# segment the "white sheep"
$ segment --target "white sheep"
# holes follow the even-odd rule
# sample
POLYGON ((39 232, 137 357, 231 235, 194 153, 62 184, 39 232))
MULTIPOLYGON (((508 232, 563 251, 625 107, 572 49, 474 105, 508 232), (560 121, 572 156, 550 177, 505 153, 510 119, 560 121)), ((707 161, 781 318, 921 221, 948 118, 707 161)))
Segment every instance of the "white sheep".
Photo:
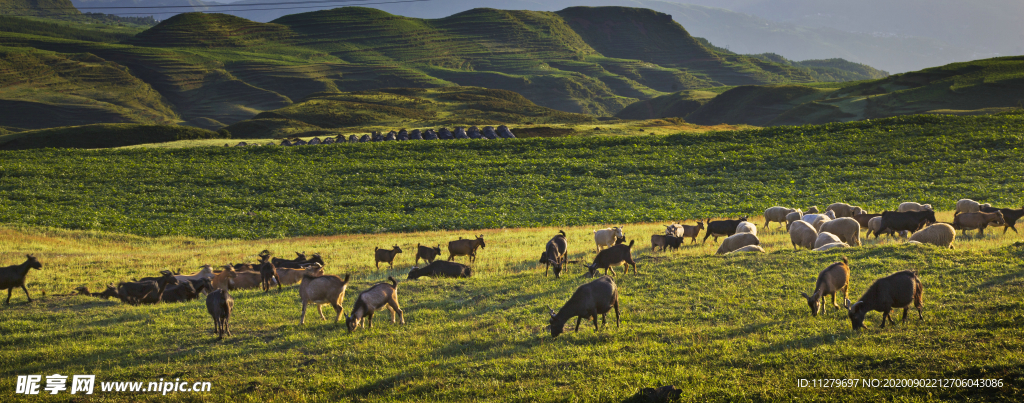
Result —
POLYGON ((602 248, 607 248, 615 245, 616 240, 620 238, 624 238, 623 227, 612 227, 593 231, 597 252, 600 252, 602 248))
POLYGON ((925 228, 913 234, 909 239, 913 241, 935 245, 945 248, 954 249, 952 244, 955 239, 955 230, 951 225, 944 223, 936 223, 925 228))
POLYGON ((817 237, 817 232, 812 225, 802 220, 799 220, 792 223, 789 231, 791 242, 795 249, 799 246, 808 249, 814 249, 814 243, 817 237))
POLYGON ((981 204, 973 200, 969 199, 961 199, 956 202, 955 212, 954 215, 965 213, 976 213, 981 212, 981 208, 989 208, 992 206, 989 204, 981 204))
POLYGON ((846 203, 834 203, 829 205, 825 212, 832 211, 834 212, 835 217, 851 217, 858 214, 862 214, 864 211, 861 207, 857 206, 853 206, 846 203))
POLYGON ((905 202, 900 204, 897 211, 900 212, 922 211, 929 210, 934 210, 930 204, 922 204, 914 202, 905 202))
POLYGON ((825 223, 832 221, 833 220, 829 217, 825 215, 821 215, 811 223, 815 230, 820 232, 821 230, 821 226, 825 223))
POLYGON ((832 233, 826 232, 819 232, 814 243, 814 249, 827 244, 834 243, 838 243, 842 242, 840 238, 832 233))
POLYGON ((829 232, 839 237, 841 241, 852 246, 860 246, 861 242, 859 238, 860 234, 860 225, 858 221, 852 218, 846 217, 842 217, 823 223, 820 227, 820 231, 825 232, 829 232))
POLYGON ((748 233, 752 234, 756 236, 757 234, 757 227, 754 223, 744 221, 738 224, 736 229, 736 233, 748 233))
POLYGON ((723 254, 728 253, 749 245, 759 245, 760 242, 756 235, 748 233, 738 233, 724 239, 716 254, 723 254))
POLYGON ((778 206, 774 206, 765 210, 764 215, 766 221, 764 229, 768 231, 770 222, 775 222, 786 223, 788 227, 787 217, 790 213, 799 212, 801 210, 778 206))
POLYGON ((795 221, 799 220, 802 218, 803 214, 798 208, 796 212, 792 212, 786 215, 786 231, 788 232, 790 228, 791 223, 795 221))
POLYGON ((761 246, 757 245, 749 245, 743 247, 727 253, 728 254, 736 254, 752 252, 756 252, 765 253, 765 250, 761 246))
POLYGON ((845 248, 850 246, 845 243, 839 242, 835 242, 837 243, 831 243, 823 245, 814 249, 813 251, 826 251, 830 249, 837 248, 845 248))

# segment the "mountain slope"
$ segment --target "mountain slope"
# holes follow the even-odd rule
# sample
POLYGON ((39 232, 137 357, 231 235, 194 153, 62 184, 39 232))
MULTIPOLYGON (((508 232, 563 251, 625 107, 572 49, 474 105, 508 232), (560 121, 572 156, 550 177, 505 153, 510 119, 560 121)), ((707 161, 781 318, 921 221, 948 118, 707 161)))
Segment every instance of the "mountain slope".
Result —
POLYGON ((66 15, 78 15, 80 13, 74 6, 70 0, 0 0, 0 15, 20 15, 43 16, 66 15))

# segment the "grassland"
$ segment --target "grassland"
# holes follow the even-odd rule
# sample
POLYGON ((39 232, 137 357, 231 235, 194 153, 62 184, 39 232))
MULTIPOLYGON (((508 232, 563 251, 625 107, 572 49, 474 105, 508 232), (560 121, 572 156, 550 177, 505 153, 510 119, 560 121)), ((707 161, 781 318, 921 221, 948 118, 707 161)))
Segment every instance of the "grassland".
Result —
POLYGON ((842 200, 880 211, 910 199, 948 209, 962 197, 1017 207, 1023 200, 1020 193, 1024 116, 915 116, 839 124, 669 135, 540 138, 511 141, 414 141, 303 147, 250 147, 139 148, 95 151, 62 149, 4 151, 0 174, 0 222, 75 229, 90 229, 149 236, 178 235, 218 238, 264 238, 335 234, 574 225, 608 222, 638 222, 756 213, 771 205, 823 205, 842 200))
MULTIPOLYGON (((957 239, 954 250, 900 244, 897 239, 868 240, 863 247, 823 253, 794 252, 778 224, 760 235, 768 254, 715 257, 712 242, 668 252, 651 252, 645 239, 663 228, 660 223, 626 224, 626 236, 639 242, 634 251, 640 274, 618 274, 622 312, 620 328, 612 324, 597 334, 589 327, 552 339, 547 332, 546 306, 560 307, 576 287, 588 281, 577 266, 560 279, 544 276, 535 254, 558 228, 568 231, 571 258, 593 258, 592 226, 370 234, 243 241, 170 237, 146 238, 114 233, 17 227, 0 227, 1 263, 20 263, 25 253, 37 253, 45 268, 30 273, 28 286, 36 300, 28 304, 20 293, 0 313, 0 388, 13 391, 16 374, 96 374, 98 381, 156 381, 161 378, 214 382, 211 394, 168 394, 97 393, 94 397, 109 401, 621 401, 643 388, 671 384, 683 389, 683 400, 720 401, 872 401, 1018 400, 1024 393, 1024 361, 1021 329, 1024 245, 1019 235, 992 233, 983 238, 957 239), (434 244, 481 233, 488 242, 474 265, 473 279, 424 279, 400 282, 399 296, 407 324, 401 327, 380 319, 373 330, 352 333, 314 316, 299 327, 300 302, 295 286, 268 293, 251 290, 235 291, 234 336, 217 343, 202 302, 135 307, 88 297, 60 296, 83 284, 92 288, 170 268, 191 271, 201 264, 252 261, 257 251, 268 248, 284 256, 300 250, 323 253, 329 273, 354 274, 344 305, 350 310, 356 294, 391 274, 403 281, 416 243, 434 244), (810 292, 817 272, 841 256, 849 256, 853 268, 850 297, 855 300, 874 279, 904 269, 917 269, 925 286, 925 321, 878 329, 879 313, 868 315, 869 329, 854 334, 844 314, 834 312, 813 319, 799 292, 810 292), (1002 388, 798 388, 797 380, 823 378, 929 378, 1003 379, 1002 388), (372 247, 396 244, 403 246, 394 270, 373 268, 372 247)), ((26 401, 51 401, 53 396, 41 396, 26 401)), ((946 211, 938 219, 948 221, 952 214, 946 211)))

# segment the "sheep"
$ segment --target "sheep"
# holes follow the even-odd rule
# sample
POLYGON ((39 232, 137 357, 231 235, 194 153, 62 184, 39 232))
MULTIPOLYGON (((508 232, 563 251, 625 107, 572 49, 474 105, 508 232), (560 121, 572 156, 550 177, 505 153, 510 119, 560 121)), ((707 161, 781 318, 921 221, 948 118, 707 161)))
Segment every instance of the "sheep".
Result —
POLYGON ((956 202, 954 215, 965 213, 977 213, 982 211, 982 208, 991 208, 991 204, 982 204, 976 201, 969 199, 961 199, 956 202))
POLYGON ((32 301, 25 285, 25 280, 30 269, 41 270, 42 265, 34 255, 26 255, 27 260, 19 265, 14 265, 0 268, 0 290, 7 289, 8 296, 4 304, 9 305, 14 287, 20 287, 24 292, 29 303, 32 301))
POLYGON ((843 242, 853 246, 860 246, 860 225, 857 220, 847 217, 841 217, 834 220, 822 223, 819 232, 828 232, 834 234, 843 242))
POLYGON ((603 248, 607 248, 613 246, 617 239, 621 239, 625 237, 623 231, 624 227, 613 227, 593 231, 596 245, 596 253, 600 253, 603 248))
POLYGON ((565 323, 573 317, 577 318, 575 331, 578 332, 581 320, 585 318, 594 322, 595 332, 599 330, 596 317, 601 314, 602 324, 606 324, 606 315, 613 307, 616 315, 616 327, 619 328, 619 310, 617 286, 611 277, 603 276, 602 277, 578 287, 566 303, 556 312, 548 307, 550 315, 549 324, 550 331, 553 338, 559 336, 564 330, 565 323))
MULTIPOLYGON (((877 239, 877 234, 881 232, 881 213, 875 217, 870 218, 868 222, 868 231, 865 236, 866 238, 870 236, 873 232, 876 233, 876 237, 877 239)), ((891 230, 891 229, 886 232, 891 237, 895 237, 895 230, 891 230)))
POLYGON ((922 204, 914 202, 902 202, 898 207, 897 212, 906 212, 925 211, 929 211, 934 210, 930 204, 922 204))
POLYGON ((211 292, 206 299, 206 307, 214 322, 215 327, 215 331, 218 335, 218 340, 221 340, 225 334, 232 337, 229 327, 230 318, 233 307, 233 299, 227 290, 222 289, 218 289, 211 292))
POLYGON ((431 247, 417 244, 417 251, 414 264, 418 264, 419 260, 422 259, 429 264, 433 262, 437 257, 441 255, 440 243, 435 247, 431 247))
POLYGON ((632 241, 627 245, 620 242, 607 249, 603 250, 596 255, 592 264, 583 266, 588 268, 589 276, 593 277, 598 269, 605 269, 605 276, 610 268, 613 276, 617 273, 610 267, 614 266, 625 265, 625 272, 628 273, 629 266, 633 267, 634 274, 637 274, 636 265, 631 256, 631 249, 636 241, 632 241))
POLYGON ((741 248, 732 251, 727 253, 728 255, 750 252, 757 252, 764 253, 766 252, 761 246, 757 245, 748 245, 741 248))
POLYGON ((726 237, 734 235, 740 222, 745 222, 748 218, 744 216, 737 220, 726 220, 712 221, 708 220, 707 231, 702 243, 706 242, 708 237, 713 237, 715 243, 717 243, 717 237, 726 237))
POLYGON ((318 312, 323 320, 327 320, 323 313, 322 308, 323 304, 330 304, 336 311, 335 323, 339 322, 344 312, 343 305, 345 293, 350 279, 349 273, 342 279, 335 275, 329 275, 323 274, 323 268, 316 266, 307 268, 299 287, 299 292, 302 303, 302 313, 300 319, 300 325, 304 325, 308 305, 312 304, 316 306, 318 312))
POLYGON ((827 207, 826 212, 832 211, 835 216, 831 218, 852 217, 858 214, 863 214, 865 211, 861 207, 857 206, 853 206, 846 203, 833 203, 827 207))
POLYGON ((745 233, 738 233, 724 239, 722 243, 716 252, 719 255, 727 253, 749 245, 759 245, 760 241, 755 234, 745 233))
POLYGON ((978 237, 984 236, 984 229, 990 225, 1005 225, 1005 221, 1002 212, 998 211, 994 213, 954 213, 954 219, 952 225, 954 229, 962 230, 962 234, 966 237, 966 230, 971 230, 975 229, 979 230, 978 237))
MULTIPOLYGON (((858 222, 859 226, 863 229, 868 229, 869 227, 869 223, 871 219, 877 217, 881 217, 881 214, 872 214, 864 213, 862 214, 858 214, 851 217, 858 222)), ((869 230, 868 235, 870 235, 870 230, 869 230)))
POLYGON ((856 304, 850 305, 850 300, 846 298, 845 305, 854 331, 865 328, 863 322, 868 311, 876 311, 883 312, 881 328, 885 328, 886 320, 895 325, 891 317, 892 308, 903 308, 902 324, 906 322, 907 313, 911 304, 918 310, 919 320, 923 320, 922 312, 923 300, 923 286, 915 271, 909 270, 895 273, 889 276, 875 281, 860 298, 856 304))
POLYGON ((412 267, 407 278, 411 280, 426 276, 433 277, 457 277, 468 278, 472 276, 472 269, 466 265, 458 263, 438 260, 429 264, 422 268, 416 267, 412 267))
POLYGON ((393 261, 398 254, 403 253, 403 251, 396 243, 391 250, 383 249, 375 247, 374 251, 376 268, 379 269, 379 262, 385 262, 389 263, 389 267, 393 269, 393 261))
POLYGON ((1014 230, 1017 233, 1015 226, 1016 222, 1022 217, 1024 217, 1024 206, 1020 209, 1012 209, 1006 208, 1000 209, 989 207, 982 207, 980 211, 988 213, 1000 212, 1003 214, 1005 225, 1004 230, 1004 234, 1010 229, 1014 230))
POLYGON ((775 222, 786 223, 788 226, 787 216, 792 213, 799 213, 802 215, 801 209, 796 209, 778 206, 774 206, 765 210, 764 215, 766 221, 765 224, 764 229, 768 231, 770 222, 775 222))
POLYGON ((351 312, 351 316, 346 316, 346 323, 348 331, 351 332, 360 326, 364 317, 366 318, 366 328, 372 328, 372 319, 374 312, 386 307, 391 311, 392 323, 396 323, 396 313, 399 319, 399 323, 405 324, 404 318, 404 314, 399 305, 397 293, 397 282, 394 278, 389 276, 388 280, 393 284, 379 283, 364 292, 360 293, 351 312))
POLYGON ((665 235, 676 237, 681 236, 683 230, 683 226, 677 223, 673 223, 672 225, 665 225, 666 228, 664 236, 665 235))
POLYGON ((815 214, 819 213, 818 209, 816 205, 809 207, 805 213, 806 214, 815 214))
POLYGON ((812 225, 804 221, 800 220, 801 221, 794 221, 791 225, 789 231, 791 242, 794 248, 803 247, 807 249, 814 249, 814 244, 817 237, 817 232, 812 225))
POLYGON ((557 279, 558 278, 567 259, 567 241, 565 232, 560 230, 559 233, 546 243, 545 250, 547 261, 544 262, 546 267, 545 272, 545 276, 547 276, 548 268, 552 266, 552 271, 557 279))
POLYGON ((834 243, 838 243, 843 242, 837 236, 831 233, 827 232, 819 232, 817 237, 814 243, 814 250, 824 245, 834 243))
POLYGON ((810 251, 812 252, 824 252, 832 249, 841 248, 850 248, 850 245, 843 242, 830 242, 832 243, 827 243, 820 245, 821 246, 810 251))
POLYGON ((817 316, 819 311, 823 314, 827 313, 824 304, 822 301, 826 295, 831 295, 832 304, 837 310, 841 308, 836 302, 836 293, 839 291, 843 292, 843 301, 848 300, 848 295, 850 275, 849 261, 844 255, 841 262, 837 262, 830 265, 819 273, 816 282, 814 291, 811 295, 801 292, 811 310, 812 316, 817 316))
POLYGON ((797 221, 802 219, 803 214, 800 210, 796 210, 798 211, 787 214, 786 219, 786 225, 785 227, 787 232, 789 231, 791 226, 792 222, 797 221))
POLYGON ((448 261, 452 261, 457 256, 467 255, 471 263, 475 262, 477 248, 485 248, 486 246, 483 235, 479 235, 476 239, 461 239, 448 242, 448 250, 450 254, 448 261))
POLYGON ((748 233, 752 234, 756 236, 757 234, 757 227, 755 224, 748 222, 742 222, 737 225, 736 233, 748 233))
POLYGON ((165 290, 167 285, 175 285, 180 283, 172 272, 165 270, 161 272, 164 275, 156 281, 123 282, 118 285, 118 294, 124 297, 121 300, 128 299, 136 303, 143 303, 152 304, 159 303, 165 290))
POLYGON ((953 226, 945 223, 938 223, 929 226, 914 234, 910 238, 911 242, 927 243, 945 248, 954 249, 952 244, 955 239, 955 230, 953 226))
POLYGON ((825 223, 826 223, 830 221, 832 219, 825 215, 818 215, 817 219, 816 219, 811 223, 813 227, 814 227, 816 231, 820 231, 821 226, 825 223))

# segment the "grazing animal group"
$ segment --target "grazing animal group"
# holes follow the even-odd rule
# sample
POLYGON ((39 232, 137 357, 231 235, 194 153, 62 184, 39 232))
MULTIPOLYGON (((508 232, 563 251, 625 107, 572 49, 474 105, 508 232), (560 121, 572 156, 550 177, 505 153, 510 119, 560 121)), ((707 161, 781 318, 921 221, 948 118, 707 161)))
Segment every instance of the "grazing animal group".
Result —
MULTIPOLYGON (((476 139, 492 140, 499 139, 515 139, 516 137, 507 126, 501 125, 496 129, 491 126, 485 126, 482 130, 474 126, 468 128, 456 127, 454 132, 445 127, 436 131, 432 129, 421 130, 417 129, 410 131, 403 129, 396 132, 392 130, 386 135, 380 132, 374 132, 360 136, 352 134, 347 137, 342 134, 332 137, 327 137, 323 139, 316 137, 307 141, 297 137, 287 138, 276 144, 284 146, 327 145, 331 144, 394 141, 427 140, 453 140, 476 139)), ((254 143, 239 142, 234 147, 259 146, 254 143)), ((267 145, 275 145, 274 142, 267 145)))

